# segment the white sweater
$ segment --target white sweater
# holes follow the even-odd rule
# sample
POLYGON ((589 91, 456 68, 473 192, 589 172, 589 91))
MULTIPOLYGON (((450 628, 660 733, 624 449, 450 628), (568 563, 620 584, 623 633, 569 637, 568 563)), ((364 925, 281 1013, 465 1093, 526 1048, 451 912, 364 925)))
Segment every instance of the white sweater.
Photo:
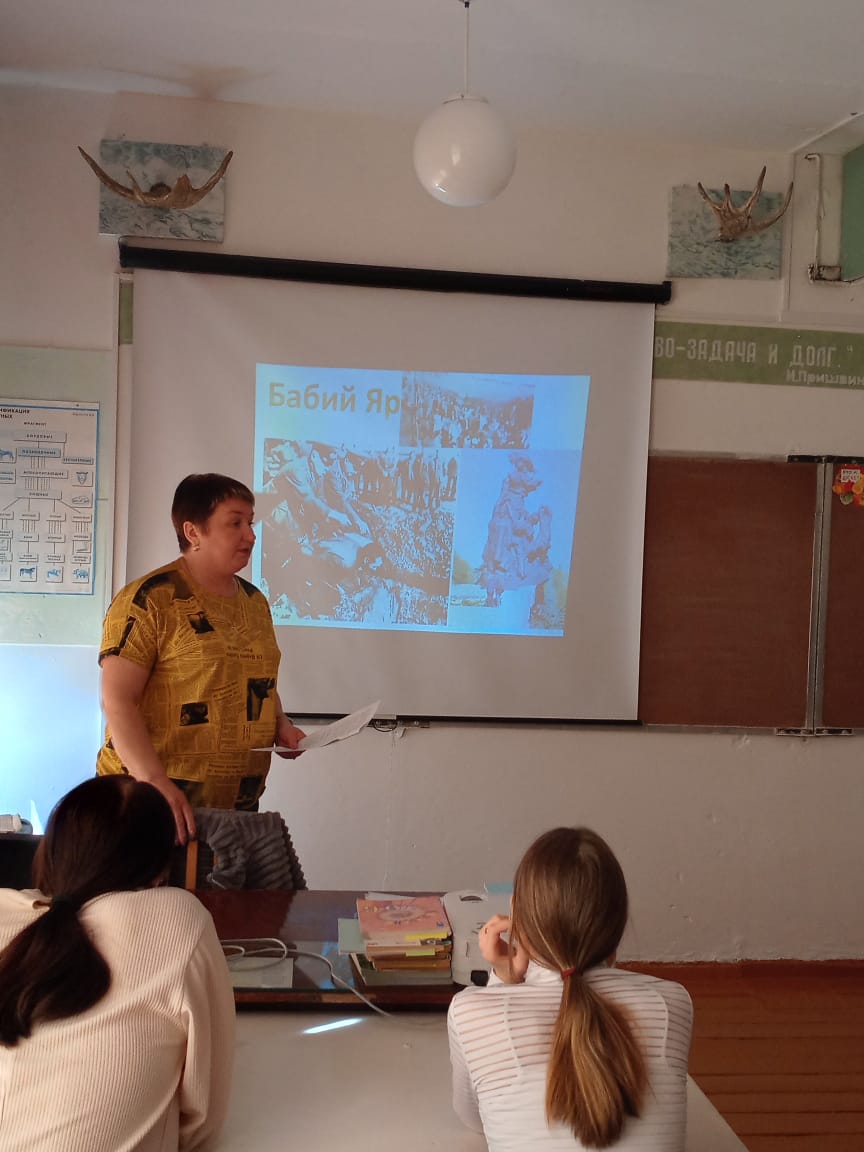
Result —
MULTIPOLYGON (((230 978, 210 915, 191 893, 175 888, 157 888, 105 895, 88 902, 79 913, 110 968, 113 980, 106 996, 84 1014, 35 1025, 31 1036, 12 1048, 0 1046, 0 1152, 167 1152, 201 1148, 223 1124, 230 1089, 234 1034, 234 1005, 230 978)), ((0 949, 45 910, 33 906, 39 892, 0 889, 0 949)))
MULTIPOLYGON (((504 984, 492 974, 487 988, 468 987, 454 997, 448 1015, 455 1112, 466 1125, 485 1134, 490 1152, 574 1152, 582 1147, 568 1126, 548 1126, 545 1116, 546 1075, 553 1031, 563 986, 560 974, 530 963, 524 984, 504 984)), ((692 1007, 687 991, 678 984, 603 966, 584 974, 595 990, 626 1012, 646 1060, 649 1082, 640 1118, 627 1118, 616 1152, 683 1152, 685 1145, 687 1064, 692 1023, 692 1007)))

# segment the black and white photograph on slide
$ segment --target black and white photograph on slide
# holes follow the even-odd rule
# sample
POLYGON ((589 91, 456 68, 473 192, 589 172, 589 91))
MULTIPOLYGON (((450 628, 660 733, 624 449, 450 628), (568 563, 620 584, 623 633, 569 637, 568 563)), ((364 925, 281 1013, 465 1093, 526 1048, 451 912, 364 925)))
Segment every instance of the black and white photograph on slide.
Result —
POLYGON ((528 448, 533 408, 533 388, 526 382, 493 378, 484 380, 473 375, 459 386, 453 374, 413 373, 404 380, 400 436, 402 444, 426 447, 486 449, 528 448))
POLYGON ((432 452, 394 450, 362 451, 317 441, 265 440, 263 485, 258 500, 261 529, 261 582, 278 623, 313 622, 380 627, 432 627, 446 625, 453 533, 453 497, 445 499, 448 462, 432 452))

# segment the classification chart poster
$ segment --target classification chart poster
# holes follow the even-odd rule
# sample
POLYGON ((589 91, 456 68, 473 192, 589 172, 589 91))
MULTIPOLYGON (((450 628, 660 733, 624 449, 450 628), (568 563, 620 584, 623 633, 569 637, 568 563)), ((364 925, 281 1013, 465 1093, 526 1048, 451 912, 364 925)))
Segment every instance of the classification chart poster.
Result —
POLYGON ((93 595, 94 578, 99 404, 0 399, 0 592, 93 595))

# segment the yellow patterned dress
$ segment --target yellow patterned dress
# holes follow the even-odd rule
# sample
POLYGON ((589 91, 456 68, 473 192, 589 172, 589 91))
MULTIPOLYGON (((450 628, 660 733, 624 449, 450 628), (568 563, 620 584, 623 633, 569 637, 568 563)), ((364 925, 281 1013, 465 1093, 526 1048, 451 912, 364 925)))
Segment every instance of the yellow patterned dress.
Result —
MULTIPOLYGON (((255 586, 237 576, 237 592, 231 597, 212 595, 193 582, 181 559, 130 583, 116 595, 105 617, 99 660, 114 654, 151 670, 139 707, 157 754, 169 777, 184 791, 193 807, 254 809, 263 790, 270 762, 270 753, 250 751, 273 744, 277 721, 276 689, 280 655, 266 598, 255 586)), ((97 760, 97 773, 106 774, 126 771, 107 730, 97 760)))

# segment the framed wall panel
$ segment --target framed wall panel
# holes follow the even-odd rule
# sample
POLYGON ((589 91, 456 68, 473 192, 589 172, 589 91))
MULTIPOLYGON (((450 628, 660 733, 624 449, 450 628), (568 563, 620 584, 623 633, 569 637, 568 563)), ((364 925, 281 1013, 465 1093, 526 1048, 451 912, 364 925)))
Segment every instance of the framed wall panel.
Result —
POLYGON ((817 465, 753 460, 653 457, 649 459, 647 495, 638 719, 648 724, 798 728, 807 723, 814 528, 817 506, 817 465))

